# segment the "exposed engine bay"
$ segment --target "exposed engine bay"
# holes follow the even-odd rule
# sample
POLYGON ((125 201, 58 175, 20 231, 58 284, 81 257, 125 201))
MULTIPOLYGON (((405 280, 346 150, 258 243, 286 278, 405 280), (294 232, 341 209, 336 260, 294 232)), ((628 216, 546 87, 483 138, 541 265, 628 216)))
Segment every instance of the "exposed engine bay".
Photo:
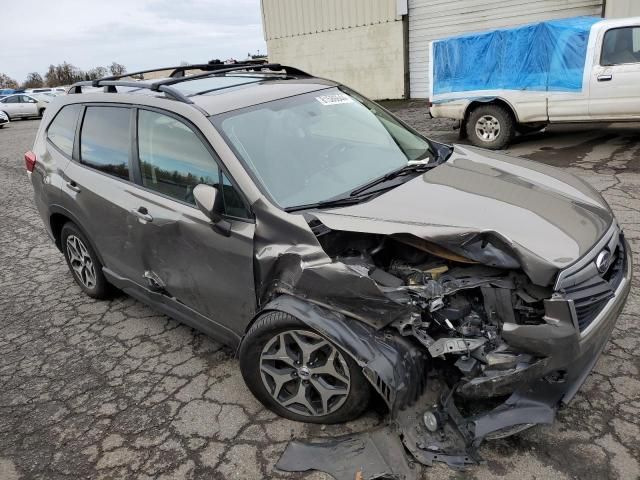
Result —
POLYGON ((403 336, 415 339, 427 350, 431 359, 438 363, 439 368, 449 368, 447 377, 451 386, 458 383, 457 394, 468 397, 491 397, 511 393, 515 387, 512 375, 530 368, 540 359, 531 354, 511 348, 501 337, 503 322, 527 325, 538 325, 544 323, 544 300, 552 296, 551 289, 533 285, 524 274, 480 265, 415 237, 390 237, 339 232, 332 232, 319 239, 325 250, 335 261, 343 263, 357 274, 371 278, 385 294, 396 302, 411 306, 414 311, 405 318, 398 319, 390 325, 403 336), (500 381, 508 372, 510 381, 500 381))

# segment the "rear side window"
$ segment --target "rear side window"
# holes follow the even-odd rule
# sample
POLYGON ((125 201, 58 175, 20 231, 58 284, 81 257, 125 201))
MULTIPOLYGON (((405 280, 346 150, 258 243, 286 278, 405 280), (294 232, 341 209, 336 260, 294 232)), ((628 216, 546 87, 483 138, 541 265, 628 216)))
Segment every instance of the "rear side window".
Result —
POLYGON ((79 104, 64 106, 58 113, 48 128, 47 137, 55 146, 68 156, 72 156, 74 139, 77 120, 81 107, 79 104))
POLYGON ((640 27, 624 27, 610 30, 606 32, 603 42, 601 64, 605 66, 640 62, 640 27))
POLYGON ((217 185, 219 181, 218 168, 217 163, 197 135, 185 124, 169 116, 145 110, 139 110, 138 125, 138 138, 140 166, 143 186, 181 201, 187 202, 195 205, 193 194, 194 187, 199 184, 217 185))
POLYGON ((12 97, 7 97, 7 98, 3 100, 3 103, 20 103, 19 96, 10 96, 12 97))
POLYGON ((89 106, 86 111, 82 125, 80 140, 80 157, 81 163, 108 174, 129 180, 129 154, 131 142, 130 133, 130 109, 119 107, 95 107, 89 106))

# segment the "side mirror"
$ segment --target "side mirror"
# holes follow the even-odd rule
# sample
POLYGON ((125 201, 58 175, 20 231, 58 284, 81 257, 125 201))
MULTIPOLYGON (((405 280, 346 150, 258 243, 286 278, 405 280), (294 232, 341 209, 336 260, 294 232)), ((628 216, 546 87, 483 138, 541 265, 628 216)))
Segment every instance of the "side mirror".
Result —
POLYGON ((193 191, 194 198, 197 206, 212 222, 216 223, 222 220, 223 205, 222 200, 222 196, 216 187, 204 184, 198 184, 193 191))

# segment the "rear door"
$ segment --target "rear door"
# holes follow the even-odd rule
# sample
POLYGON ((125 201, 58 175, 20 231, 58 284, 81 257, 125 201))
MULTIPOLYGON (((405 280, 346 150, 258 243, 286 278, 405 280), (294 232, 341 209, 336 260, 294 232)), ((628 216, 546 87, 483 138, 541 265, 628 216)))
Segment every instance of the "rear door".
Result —
POLYGON ((132 213, 133 205, 137 204, 131 166, 132 159, 133 117, 135 110, 126 106, 107 104, 85 106, 77 133, 74 160, 68 164, 65 170, 61 197, 64 207, 72 213, 93 242, 105 266, 121 277, 133 278, 137 272, 137 240, 134 236, 138 218, 132 213))
POLYGON ((589 111, 591 120, 640 119, 640 25, 608 29, 602 33, 601 48, 590 78, 590 90, 589 111))
POLYGON ((192 125, 181 118, 167 112, 140 108, 138 112, 137 187, 135 207, 140 217, 133 228, 137 233, 141 270, 138 274, 139 279, 146 278, 152 288, 165 293, 225 329, 240 332, 255 310, 255 297, 253 271, 253 238, 255 225, 241 196, 228 175, 222 169, 217 157, 204 136, 192 125), (228 230, 218 229, 196 206, 192 190, 200 183, 215 185, 224 195, 228 230))
POLYGON ((22 116, 38 116, 38 104, 36 99, 27 95, 19 95, 20 103, 20 108, 22 116))

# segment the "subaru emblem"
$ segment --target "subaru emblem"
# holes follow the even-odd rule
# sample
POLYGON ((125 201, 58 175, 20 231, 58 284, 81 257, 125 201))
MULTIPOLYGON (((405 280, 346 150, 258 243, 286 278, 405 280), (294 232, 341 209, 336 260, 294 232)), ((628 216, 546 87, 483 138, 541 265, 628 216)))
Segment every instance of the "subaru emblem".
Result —
POLYGON ((595 263, 597 269, 600 274, 604 274, 608 269, 611 257, 611 255, 609 251, 605 249, 600 252, 596 258, 595 263))

